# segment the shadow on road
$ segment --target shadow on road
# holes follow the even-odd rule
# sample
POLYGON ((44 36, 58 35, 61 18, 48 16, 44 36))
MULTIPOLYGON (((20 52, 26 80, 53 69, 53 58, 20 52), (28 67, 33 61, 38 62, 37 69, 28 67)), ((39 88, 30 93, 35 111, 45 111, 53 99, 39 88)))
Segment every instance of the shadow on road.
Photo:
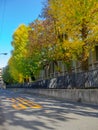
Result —
POLYGON ((89 117, 93 117, 98 118, 98 114, 97 109, 98 111, 98 106, 95 106, 82 104, 70 102, 66 102, 62 100, 54 100, 56 99, 42 97, 37 95, 33 96, 22 94, 23 95, 11 93, 7 92, 3 91, 5 92, 0 93, 0 98, 2 102, 2 103, 0 106, 0 110, 3 110, 3 116, 5 117, 2 117, 2 111, 0 111, 0 125, 5 125, 5 121, 6 121, 6 125, 10 126, 10 130, 14 129, 15 130, 19 127, 24 128, 24 130, 56 130, 56 128, 60 127, 60 125, 66 122, 73 120, 78 120, 78 118, 74 116, 67 116, 72 113, 73 114, 81 115, 85 117, 85 116, 89 117), (24 98, 25 97, 30 100, 36 102, 41 105, 42 105, 42 108, 38 109, 32 109, 28 107, 27 109, 23 110, 16 110, 12 108, 11 103, 11 102, 6 99, 10 97, 11 99, 11 97, 15 98, 16 97, 20 97, 24 98))

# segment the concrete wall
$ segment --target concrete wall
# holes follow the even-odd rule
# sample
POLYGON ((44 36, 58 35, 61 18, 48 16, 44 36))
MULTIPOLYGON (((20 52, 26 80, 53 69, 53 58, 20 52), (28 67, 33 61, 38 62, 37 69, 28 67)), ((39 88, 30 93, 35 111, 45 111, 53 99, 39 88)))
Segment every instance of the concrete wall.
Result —
POLYGON ((94 104, 98 104, 98 89, 27 89, 29 88, 23 89, 25 88, 21 89, 17 89, 17 87, 15 91, 17 91, 17 90, 21 92, 22 91, 25 93, 35 94, 33 93, 45 95, 49 97, 49 96, 51 97, 55 97, 61 99, 73 101, 78 102, 80 102, 94 104))
POLYGON ((32 91, 30 90, 25 90, 31 93, 35 93, 42 94, 48 96, 50 96, 63 99, 68 100, 79 102, 81 102, 93 104, 98 104, 98 89, 83 89, 85 90, 81 89, 32 89, 32 91))

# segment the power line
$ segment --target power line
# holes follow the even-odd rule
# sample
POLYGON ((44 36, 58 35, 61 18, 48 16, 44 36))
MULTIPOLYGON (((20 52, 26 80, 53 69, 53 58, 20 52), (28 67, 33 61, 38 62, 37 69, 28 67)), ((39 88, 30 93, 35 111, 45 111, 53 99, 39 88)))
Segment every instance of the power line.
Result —
POLYGON ((3 31, 4 21, 5 17, 6 5, 6 0, 1 0, 2 4, 2 9, 1 20, 1 24, 0 33, 0 37, 3 31))

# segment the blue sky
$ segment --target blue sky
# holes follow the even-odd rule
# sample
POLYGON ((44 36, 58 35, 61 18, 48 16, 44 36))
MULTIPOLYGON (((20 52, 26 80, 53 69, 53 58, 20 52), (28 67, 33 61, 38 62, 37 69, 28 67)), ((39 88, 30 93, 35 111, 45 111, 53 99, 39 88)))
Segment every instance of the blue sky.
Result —
POLYGON ((12 49, 13 49, 11 45, 12 37, 12 36, 14 32, 20 24, 25 24, 27 25, 33 21, 37 18, 38 18, 38 17, 41 12, 41 10, 43 6, 42 2, 44 2, 44 0, 0 0, 0 53, 6 52, 9 54, 7 55, 0 55, 0 68, 6 66, 11 55, 11 53, 10 53, 12 49))

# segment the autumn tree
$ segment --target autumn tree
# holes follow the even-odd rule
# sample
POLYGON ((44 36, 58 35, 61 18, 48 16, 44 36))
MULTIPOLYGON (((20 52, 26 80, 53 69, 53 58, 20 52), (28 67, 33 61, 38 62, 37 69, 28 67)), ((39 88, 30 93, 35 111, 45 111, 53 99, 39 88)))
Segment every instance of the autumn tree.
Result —
POLYGON ((12 75, 15 79, 16 80, 20 81, 18 82, 23 82, 24 80, 24 78, 29 77, 27 67, 28 69, 27 65, 28 67, 28 63, 26 63, 27 49, 26 47, 28 43, 28 33, 29 27, 28 27, 24 25, 20 25, 16 30, 13 35, 13 39, 12 44, 13 48, 14 48, 12 52, 12 56, 9 61, 10 71, 12 75))
POLYGON ((35 66, 38 67, 40 69, 45 68, 43 67, 47 67, 48 68, 50 64, 51 61, 55 61, 54 53, 55 49, 56 41, 56 37, 53 24, 54 24, 53 21, 46 19, 48 20, 37 20, 30 24, 30 27, 33 29, 29 31, 29 42, 30 40, 28 47, 29 51, 30 50, 29 52, 32 58, 32 60, 36 61, 37 65, 35 66))
POLYGON ((56 29, 57 29, 59 34, 62 35, 63 33, 63 40, 60 46, 61 46, 63 54, 65 58, 68 57, 68 59, 79 59, 77 60, 81 61, 83 69, 88 69, 86 68, 87 64, 87 60, 89 55, 89 50, 93 48, 94 43, 98 41, 98 1, 96 0, 61 0, 63 1, 57 0, 49 0, 48 2, 49 6, 49 9, 48 13, 54 18, 56 22, 55 23, 56 29), (67 39, 65 39, 65 34, 67 34, 67 39))

